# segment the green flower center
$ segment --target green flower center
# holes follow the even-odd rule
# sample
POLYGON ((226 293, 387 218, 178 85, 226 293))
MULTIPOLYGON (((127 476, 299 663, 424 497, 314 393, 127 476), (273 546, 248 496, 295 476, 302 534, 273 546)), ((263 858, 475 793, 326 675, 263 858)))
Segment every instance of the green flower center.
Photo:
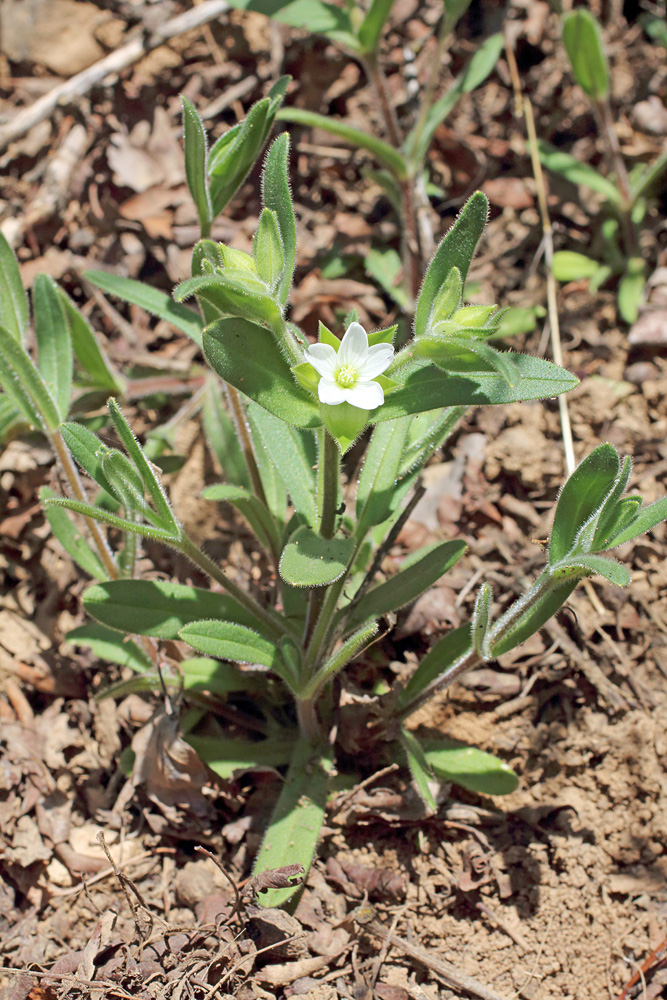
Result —
POLYGON ((339 386, 346 388, 350 388, 354 386, 358 379, 358 374, 355 368, 349 365, 343 365, 338 370, 336 374, 336 380, 339 386))

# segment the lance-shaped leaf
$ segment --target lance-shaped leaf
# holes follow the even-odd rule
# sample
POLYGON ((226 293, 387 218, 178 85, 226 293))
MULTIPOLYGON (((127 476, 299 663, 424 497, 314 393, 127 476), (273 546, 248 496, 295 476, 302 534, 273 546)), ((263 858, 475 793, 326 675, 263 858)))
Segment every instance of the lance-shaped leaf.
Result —
POLYGON ((451 781, 471 791, 483 794, 498 795, 511 794, 518 786, 519 780, 516 774, 508 765, 491 754, 451 739, 440 738, 436 740, 425 740, 423 744, 425 758, 429 766, 439 779, 451 781))
POLYGON ((194 106, 185 95, 181 95, 183 114, 185 166, 187 184, 198 213, 202 235, 208 235, 212 219, 212 209, 207 180, 207 137, 202 120, 194 106))
POLYGON ((580 280, 593 277, 598 271, 600 267, 599 262, 585 255, 572 251, 558 251, 553 255, 552 264, 552 272, 557 281, 566 282, 580 280))
POLYGON ((422 660, 416 670, 399 696, 397 706, 399 711, 404 714, 413 701, 435 681, 442 677, 466 655, 470 652, 472 645, 471 629, 469 624, 465 624, 449 632, 435 644, 422 660))
POLYGON ((179 637, 200 652, 220 659, 243 663, 259 664, 273 670, 279 662, 279 654, 277 648, 270 642, 252 629, 232 622, 217 620, 199 620, 186 624, 179 632, 179 637))
POLYGON ((389 517, 395 508, 394 495, 411 420, 410 416, 379 424, 375 429, 366 453, 361 474, 358 481, 356 503, 357 535, 360 539, 370 527, 381 523, 389 517))
POLYGON ((599 24, 587 9, 580 8, 565 15, 563 19, 562 35, 563 43, 568 55, 576 81, 592 101, 605 100, 609 91, 609 70, 603 47, 599 24))
MULTIPOLYGON (((490 643, 489 657, 497 657, 519 645, 536 632, 563 606, 576 587, 581 577, 568 580, 562 584, 543 590, 541 586, 544 576, 538 579, 531 589, 538 595, 534 600, 527 600, 531 592, 519 599, 525 608, 523 614, 519 615, 511 627, 504 631, 500 638, 490 643)), ((496 623, 495 631, 501 628, 504 616, 496 623)), ((512 605, 506 614, 512 613, 512 605)))
POLYGON ((296 383, 273 336, 268 330, 248 321, 223 319, 214 323, 206 329, 204 337, 204 351, 207 361, 222 379, 287 423, 297 427, 316 428, 322 424, 319 408, 314 398, 296 383))
POLYGON ((300 696, 304 699, 314 698, 322 687, 329 682, 363 650, 371 643, 380 630, 376 620, 371 620, 346 639, 321 667, 301 692, 300 696))
POLYGON ((394 4, 394 0, 371 0, 371 3, 363 20, 358 28, 357 35, 361 51, 365 54, 371 54, 375 52, 378 46, 382 30, 394 4))
POLYGON ((268 551, 277 554, 280 550, 280 539, 276 523, 267 507, 248 489, 230 484, 221 483, 210 486, 203 490, 202 496, 206 499, 229 503, 236 507, 245 518, 260 542, 268 551))
POLYGON ((85 591, 83 598, 84 607, 91 616, 103 624, 120 632, 152 636, 163 639, 177 639, 181 629, 191 622, 206 618, 224 618, 244 625, 257 626, 254 617, 232 598, 219 593, 162 580, 120 580, 92 586, 85 591))
POLYGON ((418 596, 436 583, 462 556, 466 548, 465 542, 456 540, 439 543, 421 550, 404 560, 398 573, 386 581, 367 592, 360 600, 353 603, 350 609, 344 609, 350 615, 346 627, 351 628, 370 618, 376 618, 403 607, 415 600, 418 596))
POLYGON ((127 386, 127 381, 113 366, 102 349, 89 323, 62 288, 56 288, 65 313, 74 353, 79 363, 96 386, 114 393, 123 394, 127 386))
POLYGON ((56 404, 47 386, 19 341, 9 332, 0 325, 0 385, 26 420, 36 429, 41 429, 45 425, 48 430, 56 430, 61 422, 56 404))
POLYGON ((478 243, 483 233, 488 217, 488 201, 485 195, 478 191, 467 201, 454 223, 441 242, 430 264, 424 279, 416 307, 414 327, 415 336, 419 337, 428 332, 435 301, 452 268, 457 268, 464 283, 478 243))
POLYGON ((421 745, 412 732, 402 728, 400 732, 400 741, 406 755, 408 765, 416 788, 420 797, 432 816, 437 812, 437 804, 430 786, 434 781, 434 776, 421 745))
POLYGON ((46 506, 60 506, 124 532, 128 532, 162 542, 168 545, 172 545, 178 540, 175 535, 166 530, 133 520, 129 520, 118 516, 100 507, 96 507, 84 502, 63 498, 56 498, 47 500, 46 506))
POLYGON ((101 290, 131 304, 136 305, 153 315, 168 322, 185 334, 200 346, 203 326, 202 320, 195 311, 173 300, 171 296, 157 289, 138 281, 102 271, 86 271, 83 277, 101 290))
POLYGON ((101 468, 113 492, 112 494, 127 511, 134 511, 143 513, 148 508, 145 501, 143 483, 137 471, 127 457, 120 450, 104 448, 100 455, 101 468))
POLYGON ((30 425, 22 414, 15 405, 12 399, 5 394, 0 394, 0 444, 6 444, 15 437, 24 432, 30 425))
POLYGON ((181 302, 193 295, 214 307, 221 315, 241 318, 272 326, 280 319, 280 308, 273 298, 268 294, 266 284, 247 271, 236 268, 226 268, 221 273, 207 274, 185 280, 175 289, 174 296, 177 301, 181 302))
MULTIPOLYGON (((44 510, 54 536, 60 543, 71 558, 89 575, 100 580, 106 580, 109 574, 97 554, 90 546, 68 512, 60 507, 50 506, 44 510)), ((44 505, 48 499, 57 499, 57 495, 45 485, 40 490, 40 499, 44 505)))
POLYGON ((308 526, 301 526, 292 536, 282 552, 279 568, 282 579, 294 587, 314 587, 328 585, 341 577, 344 573, 355 547, 354 539, 337 536, 330 539, 323 538, 308 526))
POLYGON ((84 426, 75 422, 67 422, 61 426, 62 436, 69 450, 76 461, 80 466, 110 497, 114 496, 113 488, 104 472, 101 459, 106 447, 94 433, 84 426))
POLYGON ((19 345, 24 342, 29 320, 28 301, 21 279, 18 263, 12 250, 4 235, 0 232, 0 323, 19 345))
POLYGON ((633 519, 608 541, 607 547, 611 548, 622 544, 650 530, 657 524, 667 519, 667 497, 663 497, 640 510, 633 519))
POLYGON ((246 408, 247 420, 252 436, 256 461, 267 505, 277 524, 282 527, 285 523, 288 499, 284 482, 276 464, 267 450, 261 446, 262 439, 257 416, 258 412, 263 412, 263 409, 249 399, 246 408))
POLYGON ((618 187, 610 180, 597 172, 594 168, 543 140, 538 140, 538 150, 541 163, 548 169, 563 176, 572 183, 578 185, 583 185, 598 193, 613 204, 619 205, 622 200, 618 187))
POLYGON ((566 579, 575 575, 579 578, 586 576, 601 575, 615 585, 623 587, 628 585, 631 578, 628 569, 623 565, 614 559, 600 554, 582 553, 570 558, 565 559, 562 563, 550 568, 550 575, 555 579, 566 579))
POLYGON ((119 664, 124 667, 128 667, 139 673, 143 673, 154 670, 154 665, 151 659, 138 643, 132 640, 122 638, 118 632, 98 623, 87 623, 67 633, 67 641, 73 645, 90 647, 100 659, 119 664))
MULTIPOLYGON (((299 863, 307 872, 311 865, 324 819, 329 784, 331 763, 325 755, 326 751, 316 747, 304 737, 300 737, 295 745, 288 772, 255 863, 254 874, 299 863)), ((296 887, 274 889, 259 895, 257 900, 264 906, 281 906, 295 893, 296 887)))
POLYGON ((466 407, 449 407, 440 412, 426 412, 421 414, 413 415, 410 430, 409 441, 404 450, 399 470, 399 476, 423 467, 430 456, 447 441, 466 412, 466 407))
POLYGON ((285 265, 285 259, 277 216, 271 209, 264 207, 260 216, 258 227, 253 242, 253 251, 259 277, 268 287, 273 292, 283 272, 285 265))
POLYGON ((473 372, 479 367, 480 361, 494 371, 512 388, 517 386, 521 378, 521 369, 514 363, 518 355, 512 352, 500 352, 483 341, 472 337, 427 336, 415 340, 415 350, 418 356, 427 357, 445 371, 455 373, 473 372))
POLYGON ((257 770, 273 770, 289 762, 293 747, 293 742, 287 735, 254 741, 228 738, 219 736, 205 737, 190 733, 185 736, 186 741, 193 747, 202 761, 223 780, 229 780, 246 772, 257 770))
POLYGON ((358 47, 351 19, 347 9, 319 0, 232 0, 231 7, 256 11, 292 27, 305 29, 310 33, 322 34, 354 50, 358 47))
POLYGON ((611 444, 602 444, 593 450, 580 464, 568 479, 560 494, 555 513, 549 549, 549 562, 552 566, 562 561, 574 550, 577 537, 584 527, 596 513, 601 513, 606 500, 613 489, 620 471, 620 464, 617 452, 611 444))
POLYGON ((73 356, 69 326, 57 287, 52 278, 40 273, 35 279, 33 287, 33 310, 37 344, 38 364, 40 372, 50 391, 62 420, 66 419, 69 410, 72 378, 73 356))
POLYGON ((180 665, 183 677, 183 687, 185 691, 210 695, 220 698, 236 692, 253 693, 266 692, 266 676, 258 671, 241 670, 235 664, 198 656, 183 660, 180 665))
POLYGON ((473 613, 471 625, 471 633, 474 652, 482 658, 486 658, 486 644, 490 621, 491 607, 493 599, 492 589, 488 583, 484 583, 478 592, 473 613))
POLYGON ((569 391, 579 383, 576 376, 549 361, 517 353, 512 360, 520 376, 516 385, 511 385, 495 371, 479 362, 479 370, 467 372, 465 376, 446 373, 432 364, 427 364, 416 358, 405 372, 390 374, 400 382, 399 387, 387 396, 383 405, 370 413, 369 422, 382 422, 405 414, 442 409, 449 406, 488 405, 551 397, 569 391))
POLYGON ((315 482, 313 470, 313 456, 306 451, 304 437, 308 432, 298 430, 288 425, 268 411, 255 407, 253 411, 253 425, 259 429, 260 440, 256 441, 256 447, 265 449, 267 459, 275 464, 288 491, 294 508, 308 524, 315 525, 318 516, 315 495, 315 482))
POLYGON ((272 210, 277 218, 284 257, 284 267, 274 294, 284 305, 287 301, 291 286, 296 257, 296 225, 288 175, 289 154, 290 148, 288 133, 283 133, 272 144, 267 157, 262 178, 263 201, 266 207, 272 210))
POLYGON ((248 471, 233 423, 222 400, 222 386, 212 373, 207 381, 202 410, 204 433, 208 445, 219 464, 227 483, 249 489, 250 483, 248 471))

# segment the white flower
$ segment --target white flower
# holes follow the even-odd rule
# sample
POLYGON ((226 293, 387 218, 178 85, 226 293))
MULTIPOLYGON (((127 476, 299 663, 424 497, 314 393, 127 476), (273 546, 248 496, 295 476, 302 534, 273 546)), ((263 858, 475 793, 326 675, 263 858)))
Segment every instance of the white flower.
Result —
POLYGON ((310 346, 305 359, 322 375, 317 387, 320 402, 331 405, 347 402, 360 409, 373 410, 384 403, 384 393, 381 385, 374 379, 388 368, 393 358, 394 350, 390 344, 380 343, 369 347, 368 337, 360 323, 354 322, 348 327, 337 352, 329 344, 319 343, 310 346))

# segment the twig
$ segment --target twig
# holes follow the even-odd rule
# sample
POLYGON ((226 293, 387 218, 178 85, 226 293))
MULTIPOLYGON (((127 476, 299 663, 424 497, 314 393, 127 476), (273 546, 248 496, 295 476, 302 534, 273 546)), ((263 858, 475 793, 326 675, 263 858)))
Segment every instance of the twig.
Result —
POLYGON ((204 25, 230 9, 226 0, 205 0, 201 4, 173 18, 150 34, 142 33, 117 50, 91 66, 55 87, 28 107, 17 113, 12 120, 0 128, 0 149, 27 132, 32 127, 50 116, 57 106, 84 94, 111 74, 120 72, 136 62, 148 52, 160 46, 170 39, 204 25))
MULTIPOLYGON (((516 110, 517 117, 524 116, 530 153, 536 185, 544 238, 544 250, 546 274, 547 305, 553 358, 556 364, 562 366, 563 362, 556 292, 556 281, 552 271, 553 249, 553 232, 549 216, 545 183, 537 148, 537 138, 531 101, 522 95, 520 79, 512 46, 507 42, 506 53, 515 92, 516 110)), ((576 465, 568 406, 566 396, 561 394, 558 399, 567 474, 572 475, 576 465)))
POLYGON ((496 992, 474 978, 460 971, 452 964, 442 959, 437 958, 420 946, 411 944, 397 935, 390 932, 374 916, 368 921, 364 918, 359 921, 370 932, 428 968, 441 978, 450 986, 456 989, 465 991, 481 1000, 508 1000, 505 996, 496 992))

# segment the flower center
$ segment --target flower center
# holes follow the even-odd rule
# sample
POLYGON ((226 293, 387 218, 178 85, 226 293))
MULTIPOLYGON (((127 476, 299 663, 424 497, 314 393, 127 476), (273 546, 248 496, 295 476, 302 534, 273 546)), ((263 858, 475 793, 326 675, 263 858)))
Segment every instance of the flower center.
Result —
POLYGON ((350 365, 343 365, 338 370, 336 374, 336 382, 343 388, 350 388, 354 386, 358 378, 358 371, 350 365))

